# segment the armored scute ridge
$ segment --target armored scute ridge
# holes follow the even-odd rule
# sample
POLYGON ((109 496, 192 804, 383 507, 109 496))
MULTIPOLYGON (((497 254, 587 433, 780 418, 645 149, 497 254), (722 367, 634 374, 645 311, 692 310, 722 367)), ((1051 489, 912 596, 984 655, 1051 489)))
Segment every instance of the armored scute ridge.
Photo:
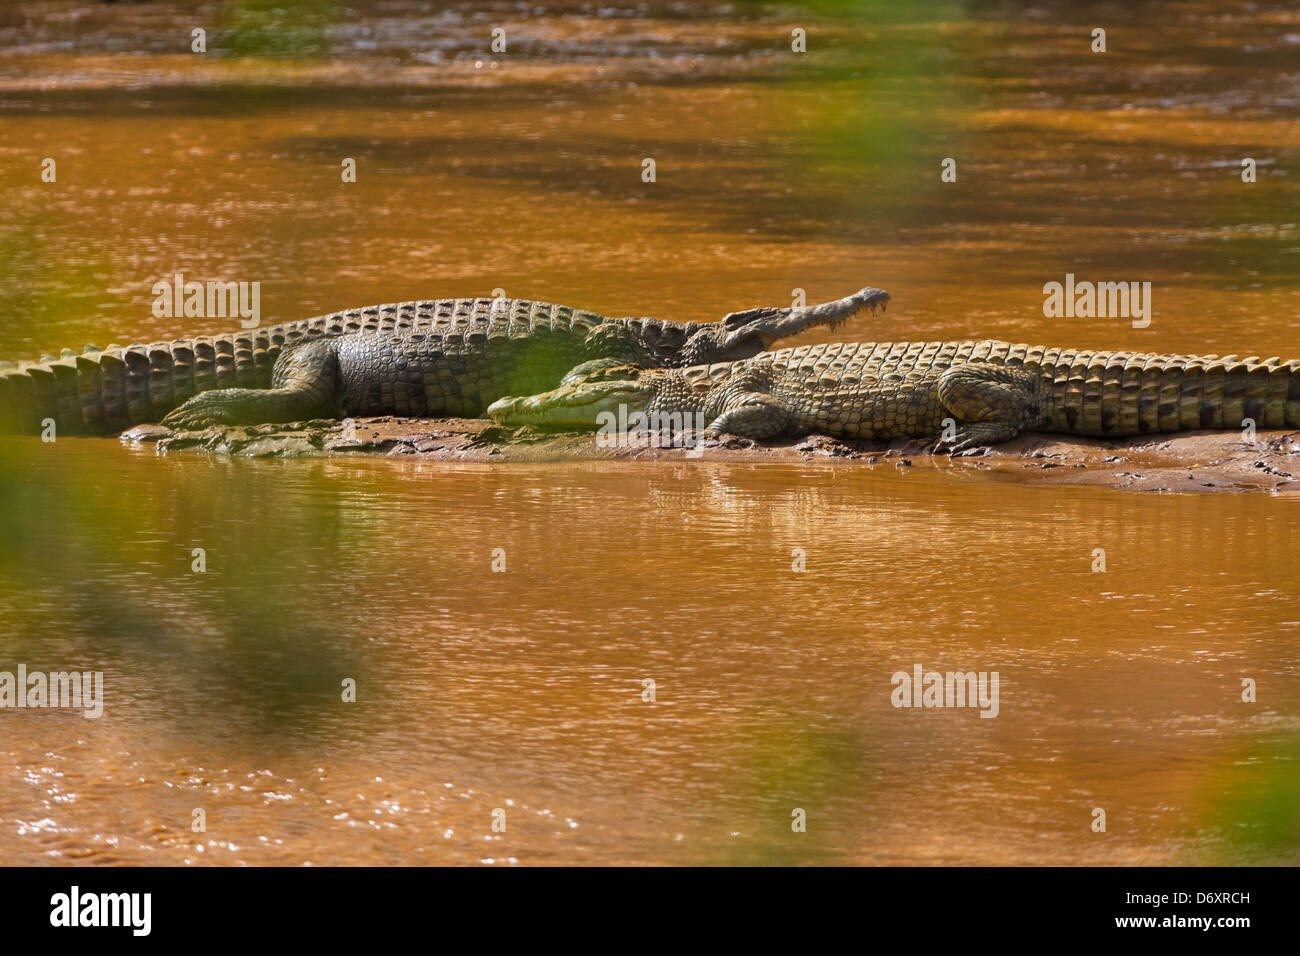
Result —
POLYGON ((1009 439, 1024 429, 1113 438, 1194 429, 1238 429, 1250 421, 1258 428, 1300 427, 1300 361, 1271 359, 1080 350, 981 341, 912 343, 842 343, 785 349, 744 360, 682 369, 632 370, 625 374, 595 373, 543 394, 501 399, 488 410, 491 417, 506 424, 577 428, 598 427, 600 414, 617 410, 680 415, 702 413, 712 429, 763 440, 785 432, 819 432, 849 438, 935 437, 952 452, 1009 439))
POLYGON ((26 363, 0 365, 0 430, 36 433, 45 419, 53 419, 60 434, 112 434, 138 423, 163 421, 177 427, 272 422, 347 414, 478 415, 500 395, 553 388, 575 365, 600 359, 653 367, 672 367, 753 356, 780 339, 820 325, 835 327, 862 309, 883 306, 889 294, 870 287, 843 299, 811 307, 752 309, 713 323, 683 323, 646 318, 609 319, 596 313, 540 302, 498 299, 448 299, 379 305, 256 330, 143 345, 94 347, 26 363))

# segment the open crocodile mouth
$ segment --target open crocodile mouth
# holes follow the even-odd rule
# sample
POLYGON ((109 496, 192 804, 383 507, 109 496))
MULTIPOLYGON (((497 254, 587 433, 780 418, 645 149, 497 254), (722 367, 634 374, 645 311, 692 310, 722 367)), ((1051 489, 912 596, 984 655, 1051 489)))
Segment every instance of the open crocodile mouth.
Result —
POLYGON ((879 302, 865 302, 849 314, 839 318, 827 320, 827 328, 832 331, 837 331, 849 322, 851 318, 855 317, 865 310, 869 309, 873 315, 887 311, 887 299, 879 302))
POLYGON ((845 298, 812 306, 802 306, 785 309, 763 308, 729 315, 724 321, 731 331, 723 345, 731 358, 749 349, 751 355, 769 348, 779 340, 801 334, 817 326, 824 326, 832 331, 838 330, 848 321, 866 309, 876 312, 885 310, 890 299, 889 293, 882 289, 867 287, 845 298))
POLYGON ((834 331, 840 329, 852 318, 869 309, 873 315, 886 312, 890 295, 882 289, 863 289, 855 295, 856 302, 851 311, 839 317, 828 319, 826 323, 828 329, 834 331))

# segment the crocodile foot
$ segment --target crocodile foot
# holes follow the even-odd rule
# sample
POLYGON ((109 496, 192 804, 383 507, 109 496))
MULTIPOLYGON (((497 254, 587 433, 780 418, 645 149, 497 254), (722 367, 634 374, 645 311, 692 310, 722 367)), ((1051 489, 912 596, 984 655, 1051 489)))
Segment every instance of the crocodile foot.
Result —
POLYGON ((941 436, 933 447, 932 454, 946 453, 953 457, 964 456, 972 456, 986 453, 991 445, 1016 437, 1019 431, 1016 426, 998 422, 977 422, 966 424, 956 430, 952 436, 941 436))
POLYGON ((166 415, 161 421, 161 425, 175 431, 199 431, 211 426, 221 424, 235 424, 235 410, 222 391, 210 391, 194 396, 166 415))

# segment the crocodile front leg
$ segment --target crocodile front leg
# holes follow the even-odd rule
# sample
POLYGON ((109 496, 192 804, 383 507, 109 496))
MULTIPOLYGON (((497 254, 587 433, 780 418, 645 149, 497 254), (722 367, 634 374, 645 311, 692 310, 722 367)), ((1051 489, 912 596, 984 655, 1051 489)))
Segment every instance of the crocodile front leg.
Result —
POLYGON ((1014 438, 1021 430, 1041 423, 1043 412, 1043 385, 1039 377, 1022 369, 992 364, 970 363, 949 368, 940 375, 937 386, 940 403, 959 424, 952 437, 941 437, 935 445, 936 452, 946 446, 950 454, 1014 438))
POLYGON ((198 430, 214 425, 244 425, 289 422, 318 417, 331 417, 335 410, 338 379, 338 361, 335 343, 329 340, 317 340, 294 348, 281 354, 275 366, 272 389, 235 388, 206 391, 191 398, 162 419, 163 426, 179 430, 198 430))
POLYGON ((757 392, 744 392, 728 400, 728 408, 715 418, 708 428, 710 432, 731 434, 756 440, 765 440, 781 434, 791 423, 791 416, 778 398, 770 394, 757 392))

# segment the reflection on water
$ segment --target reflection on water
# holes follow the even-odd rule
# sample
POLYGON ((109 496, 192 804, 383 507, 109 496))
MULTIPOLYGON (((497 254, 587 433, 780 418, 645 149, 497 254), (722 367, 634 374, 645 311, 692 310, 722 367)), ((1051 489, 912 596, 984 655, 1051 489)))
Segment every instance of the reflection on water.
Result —
MULTIPOLYGON (((1080 488, 1026 489, 963 475, 876 468, 613 465, 487 468, 381 461, 235 462, 127 451, 112 441, 0 444, 0 618, 6 667, 103 669, 109 698, 100 721, 63 711, 0 711, 0 860, 7 862, 1124 862, 1297 862, 1297 564, 1292 503, 1255 496, 1145 497, 1080 488), (892 709, 890 676, 914 667, 999 671, 1001 715, 892 709), (808 833, 790 832, 794 808, 808 812, 808 833), (1242 678, 1258 682, 1258 702, 1241 702, 1242 678), (1095 807, 1108 811, 1107 833, 1090 831, 1095 807), (206 811, 207 833, 190 832, 194 809, 206 811)), ((219 3, 205 56, 185 52, 193 17, 182 5, 58 2, 0 13, 0 357, 215 330, 210 323, 153 318, 151 285, 166 275, 260 282, 267 323, 372 302, 505 291, 616 313, 705 320, 805 290, 814 301, 878 283, 895 295, 889 313, 807 339, 993 336, 1085 346, 1296 356, 1296 53, 1300 14, 1284 4, 1106 6, 1111 52, 1087 51, 1095 12, 1075 6, 825 4, 808 16, 809 54, 789 53, 789 16, 756 6, 644 6, 526 18, 510 3, 438 10, 407 2, 219 3), (1156 320, 1144 331, 1112 319, 1044 319, 1041 286, 1064 276, 1153 282, 1156 320), (508 24, 509 54, 490 55, 490 28, 508 24), (1258 183, 1240 182, 1241 157, 1258 159, 1258 183), (57 158, 57 183, 39 181, 40 158, 57 158), (957 159, 958 182, 939 182, 942 158, 957 159), (343 158, 357 159, 357 183, 340 182, 343 158), (657 182, 641 182, 643 158, 657 160, 657 182)))
POLYGON ((83 854, 93 861, 199 860, 188 824, 194 807, 207 811, 206 860, 262 862, 523 861, 1156 862, 1295 858, 1293 802, 1296 733, 1297 561, 1279 504, 1251 497, 1129 496, 1092 488, 1040 490, 885 468, 581 465, 492 469, 371 460, 262 462, 155 457, 100 440, 5 443, 9 499, 1 615, 10 667, 103 669, 107 712, 98 722, 62 711, 8 713, 0 803, 2 858, 26 862, 83 854), (891 674, 914 667, 1000 673, 1000 715, 891 707, 891 674), (1239 701, 1241 677, 1258 677, 1260 702, 1239 701), (1095 806, 1108 808, 1108 835, 1088 830, 1095 806), (808 812, 808 833, 791 834, 792 809, 808 812), (507 833, 492 834, 493 809, 507 810, 507 833), (1106 549, 1107 573, 1091 573, 1094 548, 1106 549), (205 549, 207 573, 191 572, 193 548, 205 549), (344 679, 357 681, 357 703, 341 702, 344 679))

